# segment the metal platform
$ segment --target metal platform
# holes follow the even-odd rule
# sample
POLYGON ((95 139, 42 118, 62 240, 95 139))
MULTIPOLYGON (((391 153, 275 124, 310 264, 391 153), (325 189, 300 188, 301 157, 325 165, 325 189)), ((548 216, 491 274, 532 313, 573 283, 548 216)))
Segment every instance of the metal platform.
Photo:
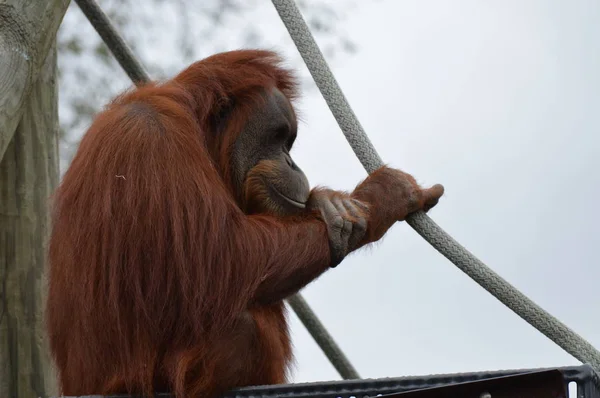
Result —
MULTIPOLYGON (((498 371, 422 376, 344 381, 293 384, 259 387, 250 387, 233 391, 227 394, 222 398, 367 398, 379 396, 391 398, 514 398, 518 397, 537 398, 568 398, 568 385, 574 382, 577 386, 577 398, 600 398, 600 378, 589 365, 570 367, 498 371)), ((171 394, 156 394, 154 398, 172 398, 171 394)), ((109 398, 132 398, 128 396, 112 396, 109 398)), ((102 398, 96 395, 78 398, 102 398)))

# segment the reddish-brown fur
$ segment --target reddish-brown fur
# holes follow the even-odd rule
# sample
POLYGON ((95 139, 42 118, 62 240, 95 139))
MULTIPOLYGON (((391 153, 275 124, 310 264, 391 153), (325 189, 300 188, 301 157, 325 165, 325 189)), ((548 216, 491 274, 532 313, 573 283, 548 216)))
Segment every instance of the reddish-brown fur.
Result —
POLYGON ((244 216, 232 194, 228 154, 236 132, 261 97, 260 90, 274 85, 292 99, 296 89, 290 74, 278 66, 279 60, 270 52, 242 51, 216 55, 192 65, 170 82, 145 86, 118 97, 94 120, 54 197, 53 226, 49 250, 50 269, 47 320, 51 349, 57 365, 62 393, 69 395, 133 392, 145 393, 172 388, 181 396, 209 396, 214 392, 241 385, 285 382, 285 369, 291 355, 282 297, 269 297, 270 285, 279 283, 304 264, 318 273, 328 269, 329 253, 326 225, 315 218, 289 222, 266 216, 244 216), (228 133, 216 137, 211 129, 212 118, 228 105, 228 97, 236 100, 228 133))
MULTIPOLYGON (((162 84, 152 83, 117 97, 93 122, 54 197, 49 255, 50 270, 47 321, 51 350, 57 366, 61 390, 66 395, 129 393, 151 394, 155 391, 173 391, 180 397, 210 397, 237 386, 284 383, 291 350, 283 300, 323 273, 331 263, 328 228, 318 211, 284 219, 264 214, 248 215, 241 210, 251 195, 261 195, 259 188, 233 186, 230 159, 231 148, 248 117, 264 99, 263 92, 275 86, 291 100, 297 94, 291 74, 279 66, 279 60, 273 53, 261 51, 241 51, 219 54, 194 64, 173 79, 162 84), (226 115, 228 122, 225 132, 216 133, 221 115, 226 115)), ((367 233, 361 245, 379 239, 394 222, 423 206, 424 199, 413 180, 398 171, 382 167, 358 187, 351 196, 369 205, 367 233)))

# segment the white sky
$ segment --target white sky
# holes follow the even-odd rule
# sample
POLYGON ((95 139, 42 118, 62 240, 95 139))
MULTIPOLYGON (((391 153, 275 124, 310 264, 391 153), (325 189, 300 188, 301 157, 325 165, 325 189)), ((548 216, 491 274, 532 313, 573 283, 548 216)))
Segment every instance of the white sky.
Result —
MULTIPOLYGON (((424 184, 444 183, 446 196, 430 216, 497 272, 592 343, 600 348, 598 243, 600 160, 600 107, 600 2, 588 1, 402 1, 370 1, 352 13, 346 29, 359 46, 359 53, 333 69, 343 90, 384 161, 415 175, 424 184)), ((355 254, 306 289, 303 293, 364 378, 514 368, 572 365, 578 362, 487 293, 419 237, 407 224, 398 224, 375 248, 355 254)), ((366 176, 320 96, 314 91, 301 105, 305 122, 294 154, 313 184, 325 184, 348 190, 366 176)), ((340 378, 297 319, 291 315, 297 362, 294 381, 332 380, 340 378)))
MULTIPOLYGON (((598 238, 600 182, 600 137, 600 2, 593 0, 418 1, 372 0, 350 10, 345 30, 359 46, 358 53, 332 65, 338 81, 384 161, 411 173, 425 185, 441 183, 446 187, 445 197, 430 215, 448 232, 509 281, 600 349, 600 306, 598 238)), ((422 240, 407 224, 397 224, 380 245, 353 255, 302 292, 347 354, 363 378, 578 364, 573 358, 511 312, 422 240)), ((300 105, 304 122, 293 154, 313 185, 322 184, 349 191, 366 175, 317 91, 311 90, 300 105)), ((339 376, 293 314, 291 318, 297 363, 293 381, 339 380, 339 376)), ((255 10, 260 22, 274 21, 264 28, 276 49, 297 58, 294 46, 269 1, 255 10)), ((165 53, 150 44, 142 47, 146 60, 165 58, 165 53)), ((230 50, 240 44, 232 37, 230 50)))

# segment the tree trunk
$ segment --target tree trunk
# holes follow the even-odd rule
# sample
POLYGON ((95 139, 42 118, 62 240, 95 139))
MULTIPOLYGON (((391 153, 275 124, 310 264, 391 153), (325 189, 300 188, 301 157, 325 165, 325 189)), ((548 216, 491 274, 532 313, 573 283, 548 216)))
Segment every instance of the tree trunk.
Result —
POLYGON ((46 289, 45 272, 46 247, 49 230, 49 218, 48 207, 49 197, 58 182, 58 118, 56 48, 52 44, 49 53, 23 106, 21 119, 0 163, 0 397, 20 398, 45 397, 56 393, 54 371, 48 354, 43 315, 46 289))

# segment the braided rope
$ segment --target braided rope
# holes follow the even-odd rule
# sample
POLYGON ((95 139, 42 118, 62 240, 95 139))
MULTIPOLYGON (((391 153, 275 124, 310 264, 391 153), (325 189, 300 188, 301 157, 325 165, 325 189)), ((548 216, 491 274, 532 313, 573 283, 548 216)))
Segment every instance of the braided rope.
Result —
POLYGON ((303 324, 310 333, 315 341, 319 346, 330 362, 342 377, 344 380, 360 379, 360 376, 343 352, 305 300, 300 294, 296 294, 287 299, 288 303, 303 324))
MULTIPOLYGON (((406 222, 436 249, 481 286, 535 328, 581 362, 589 363, 596 371, 600 371, 600 352, 584 339, 543 309, 496 273, 456 241, 423 212, 411 214, 406 222)), ((298 49, 311 74, 341 129, 361 163, 369 173, 380 167, 382 162, 347 101, 294 1, 295 0, 271 0, 298 49)))
POLYGON ((75 1, 90 23, 105 43, 117 61, 132 81, 137 85, 148 82, 151 79, 149 75, 127 44, 118 32, 108 17, 94 0, 75 0, 75 1))

